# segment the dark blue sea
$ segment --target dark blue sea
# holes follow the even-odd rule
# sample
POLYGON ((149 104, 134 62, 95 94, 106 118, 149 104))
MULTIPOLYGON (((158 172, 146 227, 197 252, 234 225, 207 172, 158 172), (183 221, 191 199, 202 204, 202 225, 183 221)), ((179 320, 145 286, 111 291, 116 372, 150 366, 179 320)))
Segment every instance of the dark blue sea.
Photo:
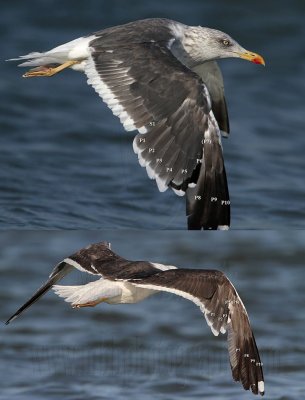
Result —
MULTIPOLYGON (((198 307, 192 303, 176 296, 161 293, 135 305, 112 305, 102 304, 94 308, 75 310, 53 293, 49 293, 9 326, 0 325, 0 352, 1 400, 63 400, 141 399, 180 400, 184 399, 251 400, 257 398, 232 380, 225 336, 214 337, 198 307)), ((304 308, 305 300, 304 231, 287 232, 261 231, 243 232, 237 231, 227 234, 211 233, 203 238, 201 234, 178 231, 167 232, 119 231, 22 231, 0 232, 1 257, 0 262, 1 283, 0 288, 0 320, 4 322, 47 278, 55 264, 79 249, 91 243, 106 240, 112 242, 112 249, 121 256, 133 260, 148 260, 189 268, 215 268, 224 271, 237 289, 248 311, 264 367, 266 390, 265 398, 269 400, 299 400, 304 398, 305 389, 304 308)), ((85 284, 91 276, 76 271, 62 281, 64 285, 72 281, 85 284)))
POLYGON ((118 121, 93 90, 87 86, 85 75, 69 70, 48 79, 22 79, 23 70, 3 60, 34 51, 44 51, 63 43, 106 27, 148 17, 166 17, 192 25, 208 26, 228 32, 244 47, 263 55, 266 61, 266 68, 235 59, 221 61, 231 122, 231 136, 223 143, 232 203, 232 229, 288 228, 305 228, 305 185, 304 181, 305 159, 304 155, 305 145, 304 125, 305 67, 304 39, 305 35, 305 3, 301 0, 282 1, 218 0, 135 1, 112 0, 63 1, 59 0, 15 0, 0 3, 1 60, 0 67, 0 87, 2 98, 0 105, 0 228, 67 228, 90 229, 111 228, 186 229, 184 199, 179 198, 171 191, 160 194, 155 183, 149 180, 132 149, 133 133, 126 133, 118 121))

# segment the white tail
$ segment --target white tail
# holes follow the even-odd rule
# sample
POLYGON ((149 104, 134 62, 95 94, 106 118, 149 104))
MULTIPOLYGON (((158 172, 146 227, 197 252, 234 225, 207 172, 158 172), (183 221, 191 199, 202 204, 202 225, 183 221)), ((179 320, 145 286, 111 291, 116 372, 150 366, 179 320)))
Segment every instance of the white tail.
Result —
POLYGON ((6 61, 24 61, 18 65, 23 67, 30 66, 43 66, 51 64, 62 64, 70 60, 79 60, 86 59, 89 55, 89 45, 90 41, 96 37, 94 36, 87 37, 82 37, 69 42, 65 43, 50 50, 46 52, 32 52, 26 55, 17 58, 13 58, 6 61))

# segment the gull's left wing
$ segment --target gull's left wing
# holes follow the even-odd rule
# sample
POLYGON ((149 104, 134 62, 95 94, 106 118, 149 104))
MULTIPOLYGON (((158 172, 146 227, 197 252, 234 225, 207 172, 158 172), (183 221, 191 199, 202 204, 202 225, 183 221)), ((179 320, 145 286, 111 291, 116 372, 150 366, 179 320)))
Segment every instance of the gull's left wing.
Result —
POLYGON ((144 288, 168 292, 178 295, 187 299, 199 306, 204 315, 206 320, 214 335, 227 332, 229 358, 232 371, 233 379, 242 383, 243 387, 247 390, 251 389, 254 394, 264 394, 264 381, 262 365, 246 309, 235 289, 229 280, 222 272, 214 270, 174 269, 161 272, 145 279, 137 279, 128 281, 140 287, 144 288))

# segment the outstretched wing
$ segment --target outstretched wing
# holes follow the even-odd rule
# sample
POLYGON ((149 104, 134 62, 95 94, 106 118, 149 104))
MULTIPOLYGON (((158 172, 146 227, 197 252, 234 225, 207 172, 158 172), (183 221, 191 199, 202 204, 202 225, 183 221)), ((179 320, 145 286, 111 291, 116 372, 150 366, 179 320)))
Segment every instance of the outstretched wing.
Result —
MULTIPOLYGON (((93 86, 115 115, 119 117, 126 130, 139 130, 134 140, 133 147, 138 156, 141 166, 145 167, 150 178, 155 179, 160 191, 165 191, 169 186, 179 195, 184 195, 187 190, 196 186, 201 168, 204 169, 200 193, 194 195, 197 201, 202 194, 205 200, 200 203, 200 209, 207 208, 209 203, 214 202, 213 209, 222 209, 228 196, 223 197, 224 190, 227 194, 227 184, 223 162, 220 132, 211 108, 212 104, 207 88, 198 75, 183 65, 171 52, 166 43, 160 43, 153 41, 116 46, 112 43, 107 45, 107 40, 102 36, 89 43, 92 53, 86 62, 85 71, 88 77, 88 83, 93 86)), ((215 228, 219 225, 227 225, 229 221, 210 221, 203 217, 200 222, 200 228, 215 228)), ((217 211, 216 215, 222 214, 217 211)))
POLYGON ((264 394, 264 382, 262 366, 259 354, 246 310, 234 287, 224 274, 218 271, 208 270, 203 271, 197 270, 179 269, 161 272, 145 279, 131 280, 130 282, 140 287, 149 289, 160 290, 176 294, 194 302, 201 310, 204 314, 207 322, 211 329, 214 335, 227 332, 228 336, 228 349, 233 379, 242 383, 243 387, 247 390, 251 389, 254 394, 264 394))

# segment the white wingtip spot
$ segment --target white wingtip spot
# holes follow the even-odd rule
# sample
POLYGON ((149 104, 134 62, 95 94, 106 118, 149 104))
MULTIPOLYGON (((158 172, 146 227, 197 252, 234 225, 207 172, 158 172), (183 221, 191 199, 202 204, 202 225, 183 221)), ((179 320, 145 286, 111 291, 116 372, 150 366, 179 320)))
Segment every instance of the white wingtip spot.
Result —
POLYGON ((139 148, 139 147, 137 143, 137 137, 135 137, 133 141, 133 147, 134 153, 138 155, 138 160, 141 167, 146 167, 147 165, 147 161, 142 157, 141 153, 143 150, 139 148))
POLYGON ((133 150, 135 154, 138 154, 139 150, 139 148, 137 144, 137 137, 135 137, 133 141, 133 150))
POLYGON ((219 230, 229 230, 229 226, 227 225, 220 225, 216 228, 219 230))
POLYGON ((125 130, 129 132, 130 131, 134 131, 136 129, 134 125, 127 125, 124 123, 123 125, 125 129, 125 130))
POLYGON ((141 167, 146 167, 148 163, 142 156, 141 153, 138 153, 138 160, 141 167))
POLYGON ((128 117, 123 123, 124 128, 128 131, 132 131, 137 129, 135 125, 134 124, 134 120, 130 117, 128 117))
POLYGON ((148 132, 147 128, 146 130, 146 127, 143 126, 143 127, 138 128, 138 131, 140 134, 144 134, 148 132))
POLYGON ((212 332, 215 336, 219 336, 219 331, 218 331, 214 328, 213 327, 211 324, 210 327, 212 332))
POLYGON ((259 381, 258 384, 258 389, 260 393, 264 393, 264 381, 259 381))
POLYGON ((147 163, 146 162, 143 158, 139 157, 138 160, 141 167, 146 167, 147 163))
POLYGON ((155 173, 153 169, 153 167, 152 169, 148 163, 146 166, 146 170, 149 178, 151 179, 155 179, 156 177, 155 173))
POLYGON ((157 177, 156 181, 158 188, 158 190, 161 192, 165 192, 168 188, 168 186, 163 179, 162 181, 161 179, 157 177))
POLYGON ((197 184, 195 183, 189 183, 188 186, 190 188, 195 188, 197 184))
POLYGON ((183 190, 179 190, 172 188, 172 189, 176 195, 177 195, 181 197, 185 195, 185 192, 183 190))

